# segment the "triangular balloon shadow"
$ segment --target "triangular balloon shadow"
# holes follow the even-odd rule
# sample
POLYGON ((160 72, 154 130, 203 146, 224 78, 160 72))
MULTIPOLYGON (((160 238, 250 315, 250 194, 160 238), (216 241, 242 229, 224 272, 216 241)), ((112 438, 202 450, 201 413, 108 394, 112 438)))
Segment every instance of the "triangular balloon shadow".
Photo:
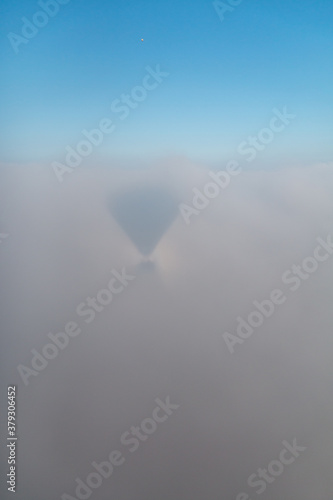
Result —
MULTIPOLYGON (((166 231, 178 215, 178 200, 167 190, 162 187, 152 187, 141 187, 121 192, 112 198, 110 205, 110 209, 112 214, 119 225, 125 232, 142 255, 147 257, 151 254, 166 231)), ((145 261, 141 264, 148 267, 154 264, 149 261, 145 261)))

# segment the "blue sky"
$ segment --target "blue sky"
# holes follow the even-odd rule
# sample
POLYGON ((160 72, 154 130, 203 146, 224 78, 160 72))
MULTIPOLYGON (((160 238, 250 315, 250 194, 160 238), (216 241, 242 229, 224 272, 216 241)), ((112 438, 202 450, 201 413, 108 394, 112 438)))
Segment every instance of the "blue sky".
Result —
POLYGON ((147 158, 159 156, 182 155, 204 162, 219 162, 234 157, 239 143, 268 125, 273 109, 285 107, 297 117, 287 130, 276 138, 265 152, 263 158, 268 161, 295 161, 307 163, 332 160, 333 6, 331 0, 271 0, 243 1, 221 22, 211 1, 170 0, 166 2, 123 0, 89 2, 74 0, 59 6, 59 12, 26 43, 20 44, 16 55, 7 36, 10 31, 21 36, 24 16, 30 20, 41 8, 36 1, 15 2, 6 0, 4 4, 4 21, 1 33, 4 76, 0 82, 2 115, 1 132, 2 160, 12 162, 62 160, 66 145, 75 146, 82 138, 81 130, 95 128, 102 118, 114 119, 116 128, 94 155, 106 157, 147 158), (154 68, 158 65, 170 75, 122 121, 109 109, 113 101, 142 83, 148 65, 154 68))

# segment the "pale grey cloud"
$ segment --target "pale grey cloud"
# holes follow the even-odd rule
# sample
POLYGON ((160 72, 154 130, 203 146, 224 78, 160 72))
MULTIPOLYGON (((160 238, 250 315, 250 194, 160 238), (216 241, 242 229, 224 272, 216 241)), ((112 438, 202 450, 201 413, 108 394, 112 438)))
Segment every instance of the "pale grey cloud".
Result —
POLYGON ((219 498, 235 500, 239 492, 245 492, 254 500, 259 496, 247 484, 247 477, 279 456, 282 442, 296 440, 307 449, 260 495, 260 499, 329 500, 332 492, 331 461, 333 447, 331 427, 332 403, 332 260, 327 260, 241 347, 231 356, 223 339, 223 332, 235 328, 235 317, 249 314, 254 300, 264 300, 273 288, 281 286, 281 274, 313 252, 317 237, 325 238, 332 230, 333 196, 333 164, 243 172, 187 226, 179 215, 171 222, 150 256, 153 262, 149 269, 141 265, 142 256, 110 212, 110 200, 122 190, 139 186, 167 191, 179 202, 188 200, 194 186, 204 186, 209 179, 209 170, 180 159, 142 170, 108 168, 97 165, 79 169, 60 186, 47 167, 2 167, 1 199, 3 226, 11 236, 0 248, 3 332, 3 384, 18 384, 18 500, 60 499, 62 492, 74 492, 75 477, 86 478, 91 471, 91 463, 101 461, 120 446, 120 435, 150 415, 155 398, 169 397, 181 407, 135 454, 126 455, 126 462, 91 495, 91 499, 219 498), (40 349, 48 342, 48 332, 55 333, 75 317, 76 306, 89 296, 94 297, 109 280, 112 269, 124 268, 137 277, 90 325, 81 320, 82 333, 26 388, 15 367, 29 362, 31 348, 40 349))

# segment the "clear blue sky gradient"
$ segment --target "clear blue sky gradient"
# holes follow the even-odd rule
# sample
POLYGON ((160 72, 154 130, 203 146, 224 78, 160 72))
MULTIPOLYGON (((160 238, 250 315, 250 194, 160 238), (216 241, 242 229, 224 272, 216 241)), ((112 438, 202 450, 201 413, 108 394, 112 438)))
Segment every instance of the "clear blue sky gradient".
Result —
POLYGON ((297 117, 286 131, 280 134, 265 152, 267 160, 311 162, 332 160, 333 146, 332 136, 333 42, 333 2, 329 0, 245 0, 231 12, 226 13, 224 21, 220 21, 211 1, 188 0, 161 2, 146 0, 103 0, 93 2, 73 0, 59 8, 59 12, 26 44, 21 44, 16 55, 7 37, 9 31, 21 35, 23 17, 30 19, 41 8, 32 0, 21 1, 3 0, 4 20, 1 31, 3 76, 0 83, 2 116, 1 125, 1 151, 3 161, 43 161, 63 159, 66 145, 74 146, 82 137, 81 130, 94 128, 104 116, 114 120, 116 128, 96 154, 112 157, 145 157, 183 154, 200 161, 217 162, 233 157, 239 143, 268 124, 274 108, 286 108, 297 117), (122 122, 110 109, 112 101, 141 83, 148 65, 154 67, 158 64, 170 76, 156 89, 122 122))

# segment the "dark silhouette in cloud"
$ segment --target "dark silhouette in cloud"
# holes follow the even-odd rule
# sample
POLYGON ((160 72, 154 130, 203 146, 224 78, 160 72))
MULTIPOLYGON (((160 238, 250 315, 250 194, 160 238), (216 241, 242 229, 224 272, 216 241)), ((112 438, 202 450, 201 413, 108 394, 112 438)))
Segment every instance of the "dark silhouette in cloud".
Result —
POLYGON ((160 187, 146 187, 144 186, 127 191, 118 193, 115 199, 111 200, 110 206, 112 214, 120 226, 125 232, 143 256, 148 257, 153 251, 163 235, 178 215, 179 215, 178 204, 174 195, 167 190, 160 187))

